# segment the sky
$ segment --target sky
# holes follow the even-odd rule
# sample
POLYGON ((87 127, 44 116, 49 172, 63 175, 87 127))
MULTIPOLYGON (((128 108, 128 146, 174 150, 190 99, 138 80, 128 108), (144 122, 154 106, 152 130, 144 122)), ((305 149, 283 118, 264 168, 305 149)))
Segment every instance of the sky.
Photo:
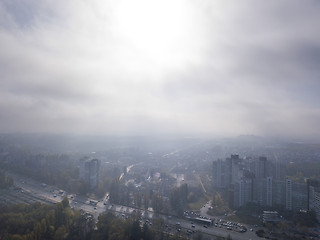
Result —
POLYGON ((66 0, 62 1, 46 0, 0 0, 0 133, 65 133, 139 135, 176 134, 189 136, 202 135, 223 137, 250 134, 262 136, 280 136, 295 137, 320 136, 320 0, 270 0, 266 1, 246 0, 196 0, 119 0, 115 1, 107 0, 66 0))

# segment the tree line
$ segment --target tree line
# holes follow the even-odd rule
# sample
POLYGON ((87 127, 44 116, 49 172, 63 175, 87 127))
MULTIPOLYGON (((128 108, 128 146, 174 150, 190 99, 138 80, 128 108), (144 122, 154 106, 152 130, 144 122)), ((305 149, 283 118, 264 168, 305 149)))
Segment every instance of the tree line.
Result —
POLYGON ((29 240, 48 239, 52 239, 56 240, 61 239, 87 239, 93 226, 93 221, 87 218, 78 211, 73 211, 69 206, 69 202, 67 198, 64 198, 61 202, 54 205, 48 205, 37 202, 33 204, 29 205, 24 204, 4 206, 0 206, 0 239, 29 240))
POLYGON ((82 211, 75 210, 70 208, 68 199, 66 198, 59 203, 52 205, 37 203, 29 205, 24 204, 4 206, 0 205, 0 239, 7 240, 39 240, 43 239, 50 240, 104 240, 120 240, 171 240, 186 239, 186 237, 177 232, 175 233, 168 233, 163 230, 164 223, 158 219, 154 221, 154 225, 150 226, 147 222, 143 222, 138 213, 128 218, 121 218, 117 217, 111 213, 104 213, 99 216, 97 224, 95 226, 93 217, 89 214, 82 211))
POLYGON ((3 189, 13 186, 13 184, 14 182, 12 177, 10 177, 6 176, 5 171, 1 170, 0 171, 0 189, 3 189))

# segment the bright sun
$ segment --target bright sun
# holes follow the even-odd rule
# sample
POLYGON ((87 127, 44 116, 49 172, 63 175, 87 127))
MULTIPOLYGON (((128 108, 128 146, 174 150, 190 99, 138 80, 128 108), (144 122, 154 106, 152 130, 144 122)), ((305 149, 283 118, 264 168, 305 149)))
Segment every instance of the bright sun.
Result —
POLYGON ((196 41, 198 32, 197 25, 197 17, 189 2, 185 0, 177 0, 173 1, 165 0, 160 1, 142 0, 134 1, 121 1, 115 9, 114 16, 114 26, 117 36, 119 36, 123 44, 136 53, 142 58, 155 64, 162 66, 173 66, 178 67, 186 61, 190 60, 199 47, 198 42, 196 41))

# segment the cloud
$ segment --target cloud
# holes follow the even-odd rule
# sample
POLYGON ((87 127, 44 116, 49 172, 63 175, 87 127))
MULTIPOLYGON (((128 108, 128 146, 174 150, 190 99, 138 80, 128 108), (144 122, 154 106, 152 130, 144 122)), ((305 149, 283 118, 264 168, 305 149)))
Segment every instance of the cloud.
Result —
POLYGON ((61 4, 54 1, 34 1, 5 0, 0 3, 0 119, 2 132, 69 132, 119 134, 203 134, 224 136, 243 134, 298 136, 320 134, 319 118, 320 32, 316 31, 319 20, 319 1, 268 1, 260 2, 249 0, 240 3, 230 0, 220 2, 202 1, 148 1, 144 0, 130 1, 65 1, 61 4))

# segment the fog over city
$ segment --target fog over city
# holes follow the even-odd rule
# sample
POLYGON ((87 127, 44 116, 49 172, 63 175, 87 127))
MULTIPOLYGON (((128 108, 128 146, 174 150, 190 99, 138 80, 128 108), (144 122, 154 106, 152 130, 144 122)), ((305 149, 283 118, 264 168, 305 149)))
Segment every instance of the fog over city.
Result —
POLYGON ((235 136, 243 134, 290 137, 314 137, 320 135, 320 94, 320 33, 319 29, 320 15, 320 1, 281 0, 265 1, 210 1, 170 0, 154 1, 143 0, 129 1, 36 1, 0 0, 0 131, 4 133, 67 133, 133 135, 174 134, 192 136, 235 136))
POLYGON ((107 239, 154 240, 255 240, 265 239, 282 240, 320 239, 320 10, 320 0, 112 0, 0 0, 0 239, 93 240, 107 239))

